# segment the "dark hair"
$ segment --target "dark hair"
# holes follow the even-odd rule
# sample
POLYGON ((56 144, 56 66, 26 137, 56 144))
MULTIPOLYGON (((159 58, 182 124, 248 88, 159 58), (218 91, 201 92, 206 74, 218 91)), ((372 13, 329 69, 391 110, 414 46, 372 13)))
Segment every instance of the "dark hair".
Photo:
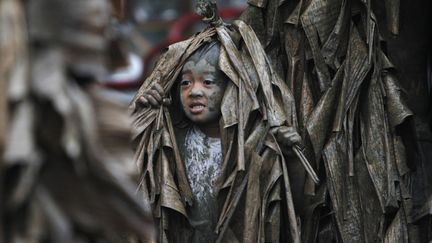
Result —
POLYGON ((211 41, 206 43, 193 53, 187 60, 194 61, 198 61, 203 59, 203 58, 211 64, 215 65, 215 66, 219 67, 219 63, 220 43, 218 40, 213 40, 211 41), (209 54, 211 55, 206 55, 209 54))

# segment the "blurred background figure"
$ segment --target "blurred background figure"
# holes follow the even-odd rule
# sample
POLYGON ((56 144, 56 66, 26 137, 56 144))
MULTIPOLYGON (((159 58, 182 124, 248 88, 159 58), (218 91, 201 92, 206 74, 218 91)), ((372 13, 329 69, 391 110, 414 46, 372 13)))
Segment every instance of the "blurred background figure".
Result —
POLYGON ((97 84, 127 55, 111 48, 117 35, 113 25, 122 12, 110 12, 124 5, 122 1, 93 0, 61 1, 57 0, 37 0, 26 2, 11 0, 0 0, 0 117, 0 212, 2 216, 0 224, 0 242, 129 242, 138 238, 151 240, 153 236, 153 227, 146 208, 135 197, 134 169, 130 161, 129 137, 130 131, 127 110, 122 103, 104 94, 104 88, 97 84))

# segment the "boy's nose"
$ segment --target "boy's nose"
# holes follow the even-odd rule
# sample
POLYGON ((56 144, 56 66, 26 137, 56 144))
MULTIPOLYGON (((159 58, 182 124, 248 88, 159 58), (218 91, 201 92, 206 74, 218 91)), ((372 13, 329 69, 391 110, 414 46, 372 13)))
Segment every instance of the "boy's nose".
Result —
POLYGON ((203 95, 203 91, 201 86, 196 84, 192 86, 192 88, 189 95, 192 97, 202 97, 203 95))

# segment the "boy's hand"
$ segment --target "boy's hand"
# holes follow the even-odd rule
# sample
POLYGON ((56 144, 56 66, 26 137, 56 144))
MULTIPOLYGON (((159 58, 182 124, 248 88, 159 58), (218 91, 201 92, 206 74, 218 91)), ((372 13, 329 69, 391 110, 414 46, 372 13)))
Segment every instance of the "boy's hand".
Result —
POLYGON ((161 106, 161 104, 165 102, 165 99, 163 99, 164 93, 163 89, 160 85, 159 83, 155 83, 151 88, 151 89, 145 92, 138 100, 139 103, 144 106, 151 106, 157 108, 161 106))
POLYGON ((301 137, 298 133, 294 127, 281 126, 272 129, 272 132, 275 136, 278 142, 286 146, 292 146, 301 142, 301 137))

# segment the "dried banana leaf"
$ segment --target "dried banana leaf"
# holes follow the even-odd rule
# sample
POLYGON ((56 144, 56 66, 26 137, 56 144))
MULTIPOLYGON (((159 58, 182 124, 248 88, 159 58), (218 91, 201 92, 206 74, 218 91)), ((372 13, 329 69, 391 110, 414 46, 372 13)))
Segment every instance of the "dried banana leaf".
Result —
MULTIPOLYGON (((384 1, 386 11, 375 13, 377 3, 373 1, 317 0, 284 2, 270 1, 249 1, 249 6, 241 18, 254 29, 265 48, 285 48, 284 52, 275 57, 271 55, 269 61, 276 70, 283 62, 286 75, 284 81, 293 91, 300 128, 304 129, 302 134, 306 145, 306 152, 321 175, 325 174, 324 183, 320 190, 327 190, 330 196, 325 208, 330 211, 334 211, 333 219, 317 225, 310 217, 320 218, 311 213, 301 218, 301 222, 308 224, 303 227, 302 238, 312 242, 341 238, 341 242, 372 242, 386 239, 396 239, 404 242, 412 236, 412 229, 408 222, 411 208, 397 203, 405 200, 411 191, 405 190, 408 177, 412 176, 407 158, 405 137, 400 138, 401 125, 406 123, 413 114, 404 102, 402 90, 399 85, 394 71, 397 67, 393 66, 388 58, 382 36, 377 27, 385 12, 389 31, 394 34, 399 34, 400 1, 384 1), (312 233, 308 230, 315 230, 316 238, 304 235, 312 233), (392 227, 384 222, 395 222, 392 227), (272 40, 270 46, 266 40, 272 40)), ((310 211, 314 211, 312 202, 317 201, 310 190, 305 190, 305 194, 311 197, 311 205, 301 205, 310 211)))

